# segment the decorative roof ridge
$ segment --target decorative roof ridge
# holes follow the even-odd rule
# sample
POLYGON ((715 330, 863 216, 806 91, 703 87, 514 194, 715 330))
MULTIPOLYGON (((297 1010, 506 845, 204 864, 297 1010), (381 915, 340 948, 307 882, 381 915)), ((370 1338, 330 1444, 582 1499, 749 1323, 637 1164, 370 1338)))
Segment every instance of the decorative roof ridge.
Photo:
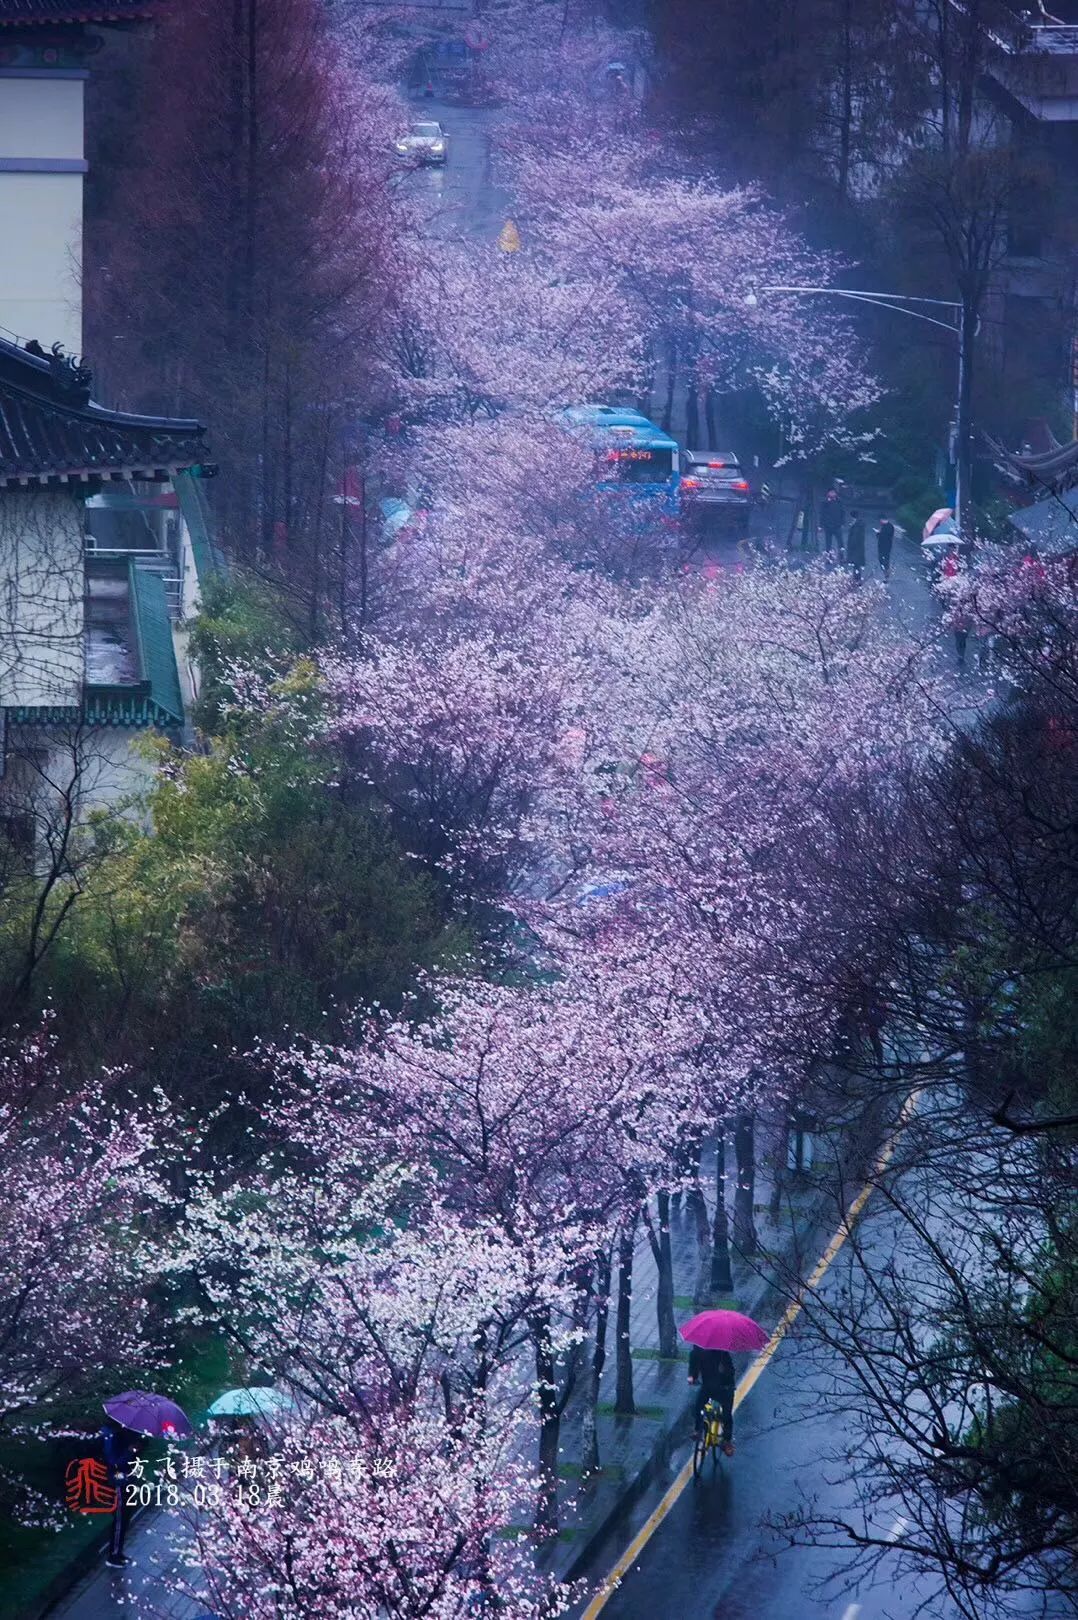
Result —
POLYGON ((12 391, 78 419, 118 429, 140 429, 172 434, 204 436, 206 427, 196 419, 166 417, 116 411, 100 405, 91 399, 92 372, 73 357, 65 354, 59 344, 54 344, 50 353, 34 342, 23 347, 0 337, 0 388, 12 391))
POLYGON ((0 0, 0 28, 17 27, 39 27, 43 25, 122 22, 154 19, 162 9, 162 0, 100 0, 96 4, 91 0, 23 0, 0 0))

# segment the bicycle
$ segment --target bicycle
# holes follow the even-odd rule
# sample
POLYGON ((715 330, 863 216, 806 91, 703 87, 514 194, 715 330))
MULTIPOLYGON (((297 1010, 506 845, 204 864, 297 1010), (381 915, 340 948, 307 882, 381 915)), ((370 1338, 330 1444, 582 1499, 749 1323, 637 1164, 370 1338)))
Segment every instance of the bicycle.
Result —
POLYGON ((713 1471, 717 1469, 720 1454, 731 1455, 733 1448, 724 1439, 724 1425, 720 1405, 713 1399, 709 1399, 702 1409, 694 1434, 693 1465, 693 1475, 694 1481, 700 1477, 707 1454, 711 1453, 713 1471))

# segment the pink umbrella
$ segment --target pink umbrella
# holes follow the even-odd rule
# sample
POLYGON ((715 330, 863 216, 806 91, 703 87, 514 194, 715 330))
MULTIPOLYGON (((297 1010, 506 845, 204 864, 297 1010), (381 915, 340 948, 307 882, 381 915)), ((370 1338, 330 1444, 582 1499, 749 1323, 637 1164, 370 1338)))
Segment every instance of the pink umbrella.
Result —
POLYGON ((947 507, 938 509, 931 514, 924 525, 923 534, 923 539, 928 539, 945 520, 954 518, 954 512, 952 508, 947 507))
POLYGON ((754 1321, 739 1312, 719 1309, 701 1312, 680 1328, 681 1337, 691 1344, 707 1350, 742 1351, 758 1351, 768 1343, 769 1334, 754 1321))

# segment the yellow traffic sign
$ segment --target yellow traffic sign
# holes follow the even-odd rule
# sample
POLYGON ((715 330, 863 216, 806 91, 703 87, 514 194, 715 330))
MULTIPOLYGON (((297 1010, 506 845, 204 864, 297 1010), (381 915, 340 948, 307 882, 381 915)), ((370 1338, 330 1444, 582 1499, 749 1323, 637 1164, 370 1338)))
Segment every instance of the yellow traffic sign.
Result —
POLYGON ((511 253, 521 250, 521 238, 517 227, 512 220, 507 219, 498 237, 497 244, 500 250, 506 253, 511 253))

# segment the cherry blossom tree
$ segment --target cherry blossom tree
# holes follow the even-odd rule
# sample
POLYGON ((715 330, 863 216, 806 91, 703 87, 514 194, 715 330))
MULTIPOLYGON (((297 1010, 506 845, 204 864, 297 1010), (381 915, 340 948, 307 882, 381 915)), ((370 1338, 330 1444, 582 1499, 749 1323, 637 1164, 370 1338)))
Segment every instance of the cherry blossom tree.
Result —
POLYGON ((639 364, 639 339, 617 289, 586 277, 560 278, 528 248, 512 254, 470 240, 462 245, 449 244, 434 258, 419 243, 399 284, 395 313, 382 352, 388 382, 409 421, 478 421, 509 410, 535 413, 570 405, 631 384, 639 364))
POLYGON ((154 1358, 153 1321, 145 1295, 152 1279, 146 1250, 130 1242, 135 1223, 155 1216, 171 1200, 161 1175, 159 1126, 150 1115, 124 1112, 122 1087, 106 1077, 75 1088, 67 1085, 48 1026, 12 1037, 0 1051, 0 1222, 3 1234, 0 1289, 0 1423, 8 1427, 28 1419, 35 1405, 74 1388, 98 1389, 105 1373, 154 1358))
POLYGON ((270 1490, 230 1495, 195 1521, 194 1584, 203 1583, 221 1615, 330 1613, 456 1616, 495 1592, 511 1614, 560 1613, 563 1594, 535 1576, 531 1558, 503 1533, 528 1524, 537 1483, 523 1458, 531 1416, 530 1385, 516 1377, 516 1363, 537 1294, 550 1303, 549 1269, 541 1252, 507 1239, 499 1224, 445 1205, 426 1168, 387 1160, 395 1135, 345 1101, 346 1069, 335 1055, 305 1058, 306 1087, 291 1090, 273 1117, 283 1148, 267 1151, 260 1172, 221 1192, 208 1177, 179 1237, 162 1251, 164 1275, 198 1279, 198 1320, 218 1325, 253 1369, 280 1380, 299 1404, 283 1427, 270 1490), (285 1141, 289 1159, 301 1148, 305 1167, 283 1171, 280 1160, 285 1141))
POLYGON ((673 155, 635 131, 623 131, 601 141, 568 133, 560 145, 527 148, 515 158, 522 228, 561 283, 594 279, 615 293, 653 357, 686 371, 693 392, 755 387, 799 454, 814 453, 826 443, 853 446, 863 441, 858 417, 880 397, 849 324, 816 301, 760 293, 762 285, 832 285, 843 267, 835 257, 813 250, 753 188, 724 189, 712 178, 684 178, 673 155))
POLYGON ((529 1555, 501 1533, 514 1524, 532 1485, 527 1471, 508 1453, 505 1439, 463 1422, 451 1428, 437 1415, 404 1409, 387 1414, 367 1433, 337 1419, 317 1418, 303 1433, 290 1436, 276 1458, 279 1482, 270 1493, 272 1500, 252 1506, 232 1494, 197 1522, 195 1545, 201 1573, 189 1589, 203 1590, 223 1620, 298 1620, 313 1613, 370 1620, 461 1620, 492 1601, 509 1620, 543 1620, 566 1611, 570 1594, 537 1577, 529 1555))
POLYGON ((364 771, 381 798, 392 808, 407 848, 468 894, 501 892, 523 815, 544 777, 554 766, 554 746, 575 707, 575 675, 546 650, 496 639, 491 629, 481 625, 410 646, 370 640, 365 660, 330 667, 330 689, 338 710, 338 736, 355 741, 356 767, 364 771))
POLYGON ((535 992, 474 984, 442 991, 442 1019, 430 1029, 391 1028, 378 1054, 357 1053, 348 1063, 350 1088, 368 1095, 382 1118, 392 1120, 401 1151, 418 1162, 437 1162, 444 1191, 454 1206, 493 1223, 522 1258, 534 1280, 525 1320, 534 1358, 534 1382, 538 1404, 540 1487, 537 1523, 543 1530, 555 1524, 557 1469, 561 1417, 577 1381, 583 1327, 589 1303, 592 1264, 622 1188, 609 1156, 615 1121, 633 1095, 640 1058, 620 1030, 603 1021, 568 987, 535 992))

